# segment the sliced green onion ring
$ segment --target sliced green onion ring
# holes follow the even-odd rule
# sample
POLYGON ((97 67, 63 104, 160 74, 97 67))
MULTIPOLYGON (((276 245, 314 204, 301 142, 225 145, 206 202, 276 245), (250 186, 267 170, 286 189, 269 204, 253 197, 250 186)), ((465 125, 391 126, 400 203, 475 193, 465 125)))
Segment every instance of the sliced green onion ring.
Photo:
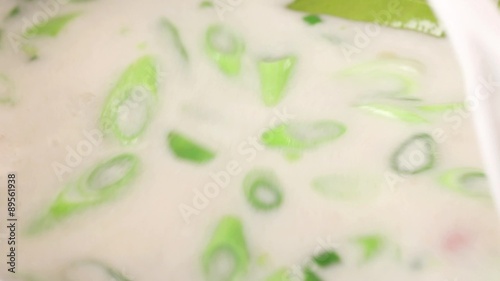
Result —
POLYGON ((131 280, 115 269, 101 262, 93 260, 86 260, 73 263, 64 269, 63 273, 64 277, 64 280, 71 281, 90 281, 88 280, 97 281, 129 281, 131 280))
POLYGON ((443 173, 439 178, 439 183, 445 187, 449 189, 463 194, 474 197, 489 197, 490 195, 488 187, 487 178, 483 171, 478 169, 472 168, 454 168, 456 169, 451 169, 443 173))
POLYGON ((203 270, 208 281, 235 281, 246 273, 249 263, 249 254, 245 239, 243 232, 243 227, 239 218, 231 216, 227 216, 222 218, 218 224, 212 237, 203 254, 202 259, 203 270))
POLYGON ((291 74, 296 63, 296 58, 292 56, 287 56, 279 59, 259 60, 258 67, 261 86, 262 98, 266 106, 273 106, 278 104, 282 99, 284 95, 284 92, 291 74))
POLYGON ((172 131, 167 135, 167 139, 168 145, 170 149, 174 154, 178 158, 186 160, 192 162, 201 164, 209 162, 215 158, 215 153, 208 148, 192 140, 186 136, 176 131, 172 131))
POLYGON ((437 145, 433 138, 428 134, 422 133, 423 134, 418 134, 411 137, 402 143, 400 147, 391 155, 391 166, 393 170, 401 174, 405 174, 409 175, 416 174, 426 171, 434 167, 435 161, 436 147, 437 145))
POLYGON ((218 66, 222 72, 229 76, 234 76, 240 73, 242 57, 245 47, 243 41, 229 29, 227 27, 220 25, 214 25, 209 27, 206 33, 205 44, 205 49, 208 55, 218 66))
POLYGON ((275 173, 268 169, 263 169, 259 170, 254 170, 248 173, 244 180, 243 184, 244 190, 247 200, 256 210, 267 211, 278 208, 282 204, 283 196, 280 183, 275 173))
POLYGON ((62 30, 67 24, 79 16, 79 13, 71 13, 51 18, 48 20, 32 27, 27 30, 24 35, 25 37, 30 38, 28 37, 43 36, 56 37, 62 30))

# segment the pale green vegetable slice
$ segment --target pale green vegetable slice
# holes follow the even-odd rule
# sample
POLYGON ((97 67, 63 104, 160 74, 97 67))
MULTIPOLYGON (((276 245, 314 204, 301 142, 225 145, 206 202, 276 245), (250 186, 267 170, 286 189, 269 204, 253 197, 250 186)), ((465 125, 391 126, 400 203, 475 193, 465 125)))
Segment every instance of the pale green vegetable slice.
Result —
POLYGON ((418 109, 425 112, 433 113, 437 113, 444 112, 457 109, 463 109, 465 104, 461 103, 445 103, 443 104, 435 104, 423 105, 417 106, 417 110, 418 109))
POLYGON ((280 269, 275 272, 267 278, 266 277, 265 281, 292 281, 293 279, 290 275, 289 270, 285 268, 281 268, 283 269, 280 269))
POLYGON ((207 281, 232 281, 239 280, 247 271, 249 263, 249 253, 243 231, 243 227, 239 218, 232 216, 225 216, 220 220, 210 241, 204 251, 202 259, 203 270, 207 281))
POLYGON ((154 105, 157 101, 158 95, 158 77, 155 59, 149 56, 145 56, 140 58, 127 68, 121 76, 108 96, 101 114, 100 121, 101 126, 105 132, 111 132, 122 144, 127 144, 135 142, 145 131, 150 122, 154 105))
POLYGON ((255 209, 263 211, 269 211, 278 208, 282 204, 283 196, 281 185, 277 177, 274 172, 268 169, 257 169, 249 172, 246 176, 243 183, 244 190, 247 200, 255 209))
POLYGON ((240 37, 227 27, 220 25, 211 25, 206 32, 205 43, 205 50, 207 54, 218 66, 222 72, 229 76, 236 76, 241 70, 242 58, 245 48, 244 43, 240 37))
POLYGON ((377 186, 380 180, 370 176, 360 175, 349 173, 342 174, 340 173, 331 174, 322 176, 313 179, 312 184, 313 190, 329 199, 342 200, 360 199, 374 196, 378 191, 377 186))
POLYGON ((385 239, 380 235, 366 235, 355 238, 354 242, 359 245, 362 251, 363 255, 363 260, 368 261, 374 258, 381 253, 381 252, 385 246, 385 239))
POLYGON ((277 105, 282 100, 288 82, 296 62, 296 58, 292 56, 288 56, 280 59, 264 60, 259 61, 258 65, 261 87, 262 97, 265 105, 270 106, 277 105))
POLYGON ((287 7, 297 11, 315 14, 326 14, 347 19, 378 24, 391 27, 412 30, 439 37, 444 36, 444 31, 426 1, 404 0, 395 1, 389 0, 372 0, 368 1, 360 0, 296 0, 287 7))
POLYGON ((433 138, 427 134, 423 133, 412 136, 401 144, 401 146, 391 155, 391 166, 393 170, 401 174, 417 174, 428 170, 434 167, 435 163, 436 146, 437 145, 433 138))
POLYGON ((292 150, 300 150, 314 148, 325 143, 331 142, 343 135, 346 131, 346 126, 336 121, 328 120, 319 120, 321 121, 307 122, 294 122, 284 123, 270 129, 263 134, 261 138, 262 142, 267 146, 273 148, 280 148, 292 150))
POLYGON ((70 13, 64 15, 56 16, 46 21, 32 27, 27 30, 24 35, 26 37, 44 36, 55 37, 59 34, 66 25, 77 17, 80 13, 70 13))
POLYGON ((429 121, 420 115, 411 110, 402 107, 386 104, 374 103, 369 104, 364 104, 356 106, 357 108, 362 109, 375 114, 405 122, 410 123, 428 123, 429 121))
POLYGON ((14 102, 13 98, 14 86, 13 82, 6 76, 5 75, 0 73, 0 104, 5 104, 12 103, 14 102))
POLYGON ((215 153, 210 149, 192 140, 186 136, 178 132, 174 131, 168 134, 167 139, 168 144, 170 149, 174 154, 177 157, 181 159, 196 163, 205 163, 210 161, 215 158, 215 153))
POLYGON ((168 33, 171 39, 174 46, 180 55, 185 61, 189 61, 189 56, 186 48, 183 43, 179 33, 178 29, 171 21, 166 18, 161 18, 160 23, 161 26, 166 33, 168 33))
POLYGON ((473 168, 454 168, 456 169, 451 169, 443 173, 439 178, 440 184, 449 189, 469 196, 478 197, 490 197, 489 192, 487 180, 486 176, 482 170, 473 168))
POLYGON ((124 153, 98 164, 86 173, 79 177, 77 181, 69 184, 61 191, 49 208, 47 213, 43 215, 31 225, 28 231, 32 234, 42 231, 50 227, 55 223, 75 213, 83 211, 92 207, 114 199, 124 192, 125 188, 129 186, 132 180, 136 178, 138 173, 140 162, 138 157, 132 154, 124 153))
POLYGON ((106 264, 102 262, 93 260, 84 260, 73 263, 64 269, 63 273, 65 281, 90 281, 88 280, 97 281, 129 281, 131 280, 117 270, 106 264))

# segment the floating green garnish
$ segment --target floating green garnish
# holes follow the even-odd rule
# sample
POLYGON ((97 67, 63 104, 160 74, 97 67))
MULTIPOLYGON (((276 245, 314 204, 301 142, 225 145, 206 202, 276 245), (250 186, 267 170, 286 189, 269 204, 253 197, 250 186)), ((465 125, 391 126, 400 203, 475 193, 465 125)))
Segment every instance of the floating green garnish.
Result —
POLYGON ((25 37, 44 36, 54 37, 58 35, 66 25, 77 17, 80 13, 72 13, 68 14, 54 17, 46 21, 32 27, 27 30, 24 35, 25 37))
POLYGON ((353 199, 372 197, 377 190, 375 187, 377 184, 378 179, 370 177, 362 176, 355 174, 344 174, 337 173, 318 177, 312 181, 312 188, 317 192, 327 198, 340 200, 353 199))
POLYGON ((310 25, 314 25, 322 22, 321 18, 319 16, 315 15, 308 15, 303 17, 303 20, 310 25))
POLYGON ((440 184, 449 189, 469 196, 478 197, 488 197, 490 196, 488 187, 487 178, 483 171, 478 169, 470 168, 456 168, 447 171, 440 176, 439 179, 440 184))
POLYGON ((375 114, 394 119, 409 123, 428 123, 429 121, 420 115, 409 109, 406 109, 402 107, 398 106, 385 104, 375 103, 370 103, 368 104, 364 104, 356 106, 357 108, 365 110, 375 114))
POLYGON ((287 6, 288 8, 297 11, 314 14, 325 14, 339 17, 351 20, 366 22, 397 28, 412 30, 439 37, 444 36, 444 30, 439 24, 429 5, 425 1, 405 0, 394 1, 390 0, 372 0, 368 1, 360 0, 296 0, 287 6))
POLYGON ((220 220, 210 241, 203 253, 202 262, 204 272, 207 281, 235 281, 246 273, 249 263, 249 254, 243 231, 243 227, 240 219, 232 216, 226 216, 220 220))
POLYGON ((304 277, 304 281, 322 281, 322 280, 311 268, 307 267, 303 270, 304 277))
POLYGON ((281 204, 283 200, 281 185, 275 173, 270 170, 254 170, 249 172, 245 178, 243 184, 245 194, 248 201, 254 208, 258 210, 267 211, 278 208, 281 204))
POLYGON ((339 255, 335 251, 331 250, 326 250, 313 257, 313 260, 318 266, 323 268, 338 264, 342 261, 339 255))
POLYGON ((395 151, 391 157, 391 166, 393 170, 401 174, 416 174, 432 169, 435 163, 436 143, 430 135, 423 133, 425 134, 418 134, 411 137, 407 140, 395 151))
POLYGON ((279 103, 283 97, 286 86, 296 62, 296 58, 292 56, 288 56, 280 59, 266 60, 259 61, 258 65, 261 87, 262 96, 264 103, 268 106, 273 106, 279 103))
POLYGON ((5 104, 12 103, 14 102, 13 98, 14 86, 13 82, 6 76, 0 73, 0 104, 5 104))
POLYGON ((121 143, 126 144, 135 142, 145 131, 152 116, 153 107, 158 98, 156 61, 151 56, 145 56, 140 58, 127 68, 121 76, 108 96, 101 114, 100 121, 101 126, 105 132, 111 132, 121 143))
POLYGON ((234 76, 240 73, 242 57, 245 47, 243 41, 227 27, 219 25, 213 25, 208 28, 205 39, 205 49, 208 55, 218 66, 222 72, 229 76, 234 76))
POLYGON ((382 236, 378 235, 367 235, 356 238, 355 241, 361 248, 363 253, 363 257, 365 261, 371 260, 373 258, 379 254, 385 245, 385 242, 382 236))
POLYGON ((425 105, 417 106, 417 110, 418 109, 425 112, 435 113, 444 112, 457 109, 463 109, 465 104, 461 103, 446 103, 444 104, 439 104, 425 105))
POLYGON ((191 162, 200 163, 205 163, 210 161, 215 158, 215 153, 209 149, 193 141, 187 137, 177 132, 173 131, 168 134, 167 139, 168 144, 170 149, 175 155, 177 157, 181 159, 187 160, 191 162))
POLYGON ((292 281, 292 278, 290 278, 289 270, 284 268, 282 269, 280 269, 275 272, 264 281, 292 281))
POLYGON ((175 48, 176 48, 181 57, 186 61, 190 60, 189 59, 189 56, 180 36, 177 27, 170 21, 166 18, 161 18, 160 22, 161 26, 169 35, 170 36, 175 48))
POLYGON ((140 162, 138 157, 132 154, 121 154, 97 165, 91 170, 83 175, 75 182, 68 184, 59 194, 49 208, 48 212, 35 222, 29 229, 29 233, 36 233, 48 228, 54 223, 73 214, 114 199, 123 192, 126 187, 129 186, 138 173, 140 162))
POLYGON ((90 281, 88 280, 97 281, 130 281, 130 279, 125 276, 117 270, 101 262, 92 260, 86 260, 73 263, 64 269, 64 274, 65 280, 70 281, 90 281))
POLYGON ((15 17, 20 14, 21 10, 20 6, 18 5, 14 7, 9 11, 9 12, 6 17, 7 19, 15 17))

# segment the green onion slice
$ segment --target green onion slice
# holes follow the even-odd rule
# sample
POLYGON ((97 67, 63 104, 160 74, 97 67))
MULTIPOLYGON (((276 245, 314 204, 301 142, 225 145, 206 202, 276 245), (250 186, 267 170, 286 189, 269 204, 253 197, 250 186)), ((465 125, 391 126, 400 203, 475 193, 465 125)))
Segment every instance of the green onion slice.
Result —
POLYGON ((402 144, 393 154, 391 158, 391 166, 393 170, 401 174, 408 174, 408 175, 421 173, 434 167, 435 161, 436 147, 437 145, 433 138, 429 135, 424 133, 422 134, 418 134, 411 137, 402 144))
POLYGON ((189 56, 187 51, 183 43, 178 30, 176 26, 169 20, 166 18, 161 18, 160 23, 161 27, 165 30, 166 33, 168 33, 175 47, 180 55, 185 61, 189 61, 189 56))
POLYGON ((463 109, 465 104, 461 103, 445 103, 443 104, 437 104, 425 105, 417 106, 417 108, 421 111, 432 113, 437 113, 449 111, 457 109, 463 109))
POLYGON ((0 73, 0 104, 14 103, 13 102, 14 83, 6 76, 0 73))
POLYGON ((488 187, 487 178, 483 171, 478 169, 470 168, 454 168, 456 169, 451 169, 443 173, 439 178, 440 184, 449 189, 469 196, 478 197, 488 197, 490 196, 488 187))
POLYGON ((191 162, 200 163, 205 163, 210 161, 215 158, 215 153, 211 150, 196 142, 192 140, 186 136, 176 131, 172 131, 167 135, 167 139, 170 150, 174 153, 175 156, 181 159, 187 160, 191 162))
POLYGON ((282 268, 273 273, 272 275, 265 279, 265 281, 292 281, 292 278, 290 277, 289 270, 285 268, 282 268))
POLYGON ((346 131, 346 126, 335 121, 327 120, 320 120, 322 121, 308 122, 293 122, 281 124, 265 132, 261 138, 262 142, 267 146, 273 148, 282 148, 294 150, 300 150, 313 148, 336 139, 343 135, 346 131))
POLYGON ((326 267, 339 264, 341 261, 341 259, 337 252, 332 250, 326 250, 313 257, 313 260, 318 266, 323 268, 326 267))
POLYGON ((208 55, 218 66, 222 72, 229 76, 234 76, 240 73, 241 63, 245 47, 243 41, 229 29, 227 27, 219 25, 214 25, 209 27, 206 33, 205 44, 205 50, 208 55))
POLYGON ((358 105, 357 108, 382 116, 401 121, 408 123, 428 123, 429 121, 420 115, 411 110, 401 107, 392 105, 384 104, 373 103, 367 104, 358 105))
POLYGON ((46 21, 32 27, 27 30, 24 35, 26 37, 47 36, 52 37, 56 37, 68 23, 75 19, 80 13, 71 13, 63 15, 54 17, 46 21))
POLYGON ((254 208, 258 210, 267 211, 278 208, 282 204, 283 196, 280 183, 275 173, 270 170, 254 170, 249 172, 245 178, 243 184, 245 194, 248 201, 254 208))
POLYGON ((385 241, 383 237, 379 235, 367 235, 363 236, 360 236, 355 239, 355 243, 359 245, 361 247, 363 255, 363 259, 366 261, 370 260, 377 256, 382 251, 385 246, 385 241))
POLYGON ((305 269, 304 267, 303 273, 304 277, 304 281, 322 281, 322 280, 311 268, 307 267, 305 269))
POLYGON ((6 19, 9 19, 15 17, 21 13, 21 9, 19 5, 18 5, 14 7, 9 11, 9 12, 6 17, 6 19))
POLYGON ((264 60, 259 61, 258 65, 261 87, 262 96, 264 103, 268 106, 273 106, 278 104, 283 98, 285 89, 287 84, 296 62, 296 58, 292 56, 288 56, 280 59, 264 60))
POLYGON ((209 243, 204 251, 202 258, 202 264, 207 281, 232 281, 236 280, 246 273, 249 263, 249 254, 243 232, 243 227, 240 219, 232 216, 226 216, 221 219, 209 243))
POLYGON ((315 25, 322 22, 321 18, 319 16, 315 15, 307 15, 303 17, 303 20, 310 25, 315 25))
POLYGON ((104 131, 113 133, 118 140, 124 144, 134 143, 145 131, 152 116, 153 106, 157 100, 158 93, 156 61, 151 56, 145 56, 140 58, 125 70, 108 96, 101 114, 100 123, 104 131))
POLYGON ((66 268, 65 268, 63 272, 65 280, 70 281, 90 281, 88 280, 97 281, 129 281, 131 280, 115 269, 101 262, 92 260, 86 260, 73 263, 66 268))
POLYGON ((371 197, 376 193, 377 189, 376 187, 379 180, 374 178, 352 174, 344 174, 337 173, 318 177, 312 181, 312 186, 315 191, 327 198, 343 200, 364 198, 371 197))

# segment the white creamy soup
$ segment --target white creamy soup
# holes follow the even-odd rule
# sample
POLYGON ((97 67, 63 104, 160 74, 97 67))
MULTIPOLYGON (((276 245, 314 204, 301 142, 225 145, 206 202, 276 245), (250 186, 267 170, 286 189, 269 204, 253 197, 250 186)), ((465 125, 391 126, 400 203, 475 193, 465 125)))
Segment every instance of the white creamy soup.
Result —
MULTIPOLYGON (((1 280, 123 281, 168 280, 233 281, 354 280, 495 281, 500 279, 500 227, 486 185, 472 123, 473 101, 463 102, 464 92, 458 64, 445 37, 424 20, 417 27, 421 32, 344 19, 322 13, 288 8, 290 0, 216 1, 212 2, 160 0, 30 1, 3 0, 0 7, 2 37, 0 52, 0 80, 1 280)), ((485 78, 482 90, 488 91, 497 84, 485 78)), ((406 1, 398 1, 395 7, 404 10, 406 1)))

